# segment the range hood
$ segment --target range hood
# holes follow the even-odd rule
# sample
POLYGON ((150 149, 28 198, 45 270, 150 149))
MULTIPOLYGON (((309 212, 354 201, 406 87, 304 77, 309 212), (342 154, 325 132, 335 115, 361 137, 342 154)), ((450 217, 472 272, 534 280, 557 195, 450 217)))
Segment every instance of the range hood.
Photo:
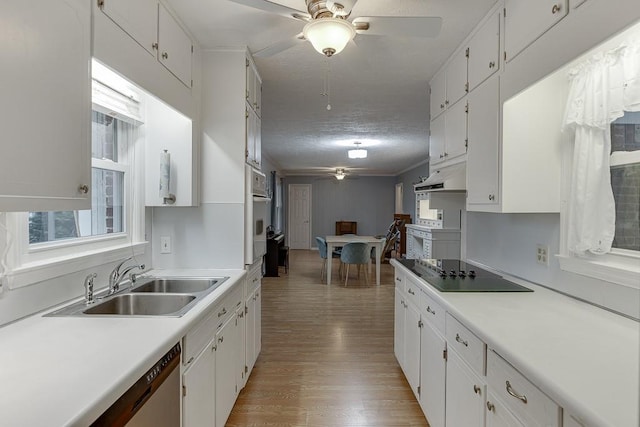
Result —
POLYGON ((428 178, 414 185, 414 191, 418 192, 433 191, 452 191, 461 192, 466 191, 466 164, 465 162, 439 169, 430 174, 428 178))

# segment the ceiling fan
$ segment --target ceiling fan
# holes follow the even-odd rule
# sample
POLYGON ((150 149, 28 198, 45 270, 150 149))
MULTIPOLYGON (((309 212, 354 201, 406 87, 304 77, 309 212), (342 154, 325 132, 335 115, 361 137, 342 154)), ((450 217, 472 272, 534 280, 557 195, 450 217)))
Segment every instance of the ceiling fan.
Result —
POLYGON ((439 34, 442 24, 442 17, 388 16, 351 17, 351 10, 358 0, 306 0, 307 13, 266 0, 228 0, 236 3, 301 21, 305 23, 302 32, 295 36, 278 42, 254 53, 254 57, 269 57, 288 49, 301 42, 310 41, 316 51, 328 57, 340 53, 356 35, 372 35, 412 37, 434 37, 439 34))

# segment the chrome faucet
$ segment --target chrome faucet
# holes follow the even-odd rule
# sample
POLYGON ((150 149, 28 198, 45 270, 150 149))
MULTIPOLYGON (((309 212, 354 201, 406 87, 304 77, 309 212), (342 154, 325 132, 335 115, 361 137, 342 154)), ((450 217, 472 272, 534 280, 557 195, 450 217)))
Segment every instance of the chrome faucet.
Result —
POLYGON ((94 280, 97 276, 97 274, 96 273, 92 273, 87 276, 84 281, 85 295, 85 304, 88 305, 92 304, 95 302, 94 297, 94 280))
POLYGON ((118 264, 116 266, 110 274, 109 277, 109 289, 107 295, 111 295, 119 291, 120 284, 126 276, 127 273, 136 268, 142 270, 145 268, 145 264, 137 265, 131 265, 126 267, 121 271, 124 264, 133 259, 133 257, 129 257, 124 260, 118 264))

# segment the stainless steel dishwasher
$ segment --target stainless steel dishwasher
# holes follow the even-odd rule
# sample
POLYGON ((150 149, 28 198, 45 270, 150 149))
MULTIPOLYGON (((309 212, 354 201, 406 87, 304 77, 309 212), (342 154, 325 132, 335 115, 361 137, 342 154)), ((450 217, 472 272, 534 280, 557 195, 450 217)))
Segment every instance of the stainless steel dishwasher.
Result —
POLYGON ((91 425, 96 426, 159 427, 174 427, 180 425, 180 370, 176 369, 180 363, 181 348, 179 343, 174 346, 159 360, 108 409, 91 425))

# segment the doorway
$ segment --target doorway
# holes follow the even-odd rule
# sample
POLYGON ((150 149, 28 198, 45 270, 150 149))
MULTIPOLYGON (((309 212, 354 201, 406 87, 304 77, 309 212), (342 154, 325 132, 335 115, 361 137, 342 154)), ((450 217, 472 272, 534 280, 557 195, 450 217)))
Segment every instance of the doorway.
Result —
POLYGON ((311 184, 290 184, 288 188, 288 244, 291 249, 311 249, 311 184))

